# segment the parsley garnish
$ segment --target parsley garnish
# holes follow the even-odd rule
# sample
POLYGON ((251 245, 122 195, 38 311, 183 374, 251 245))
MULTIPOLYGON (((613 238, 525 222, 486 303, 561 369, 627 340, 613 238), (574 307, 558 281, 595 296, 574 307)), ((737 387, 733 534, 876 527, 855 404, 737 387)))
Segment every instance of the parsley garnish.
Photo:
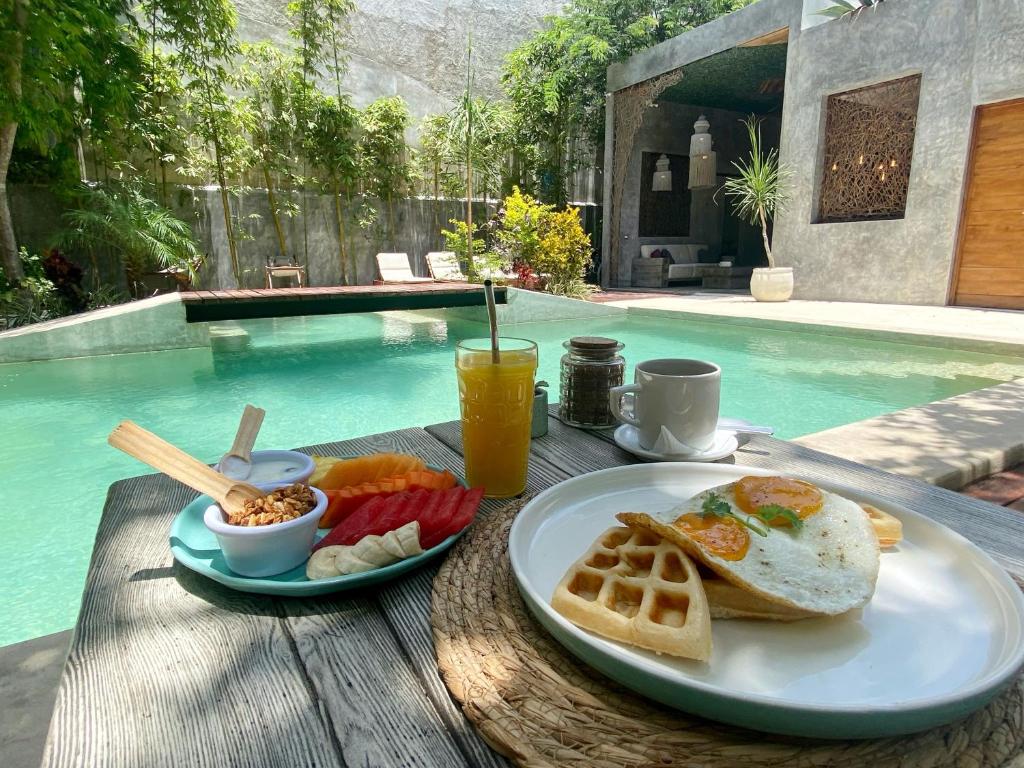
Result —
POLYGON ((768 534, 768 529, 767 525, 777 518, 787 520, 794 530, 799 530, 803 524, 803 520, 792 509, 776 504, 772 504, 759 507, 752 516, 741 517, 734 512, 732 506, 725 500, 713 492, 709 492, 705 497, 699 514, 703 517, 710 515, 721 517, 731 517, 750 530, 765 538, 768 534))
POLYGON ((798 530, 803 526, 803 521, 796 512, 789 508, 776 504, 771 504, 758 508, 755 514, 765 522, 770 523, 777 518, 781 518, 789 522, 794 530, 798 530))
POLYGON ((768 535, 767 527, 761 521, 749 516, 744 518, 734 513, 730 504, 713 492, 709 492, 702 503, 700 515, 704 517, 710 515, 721 517, 730 517, 757 534, 764 537, 768 535))

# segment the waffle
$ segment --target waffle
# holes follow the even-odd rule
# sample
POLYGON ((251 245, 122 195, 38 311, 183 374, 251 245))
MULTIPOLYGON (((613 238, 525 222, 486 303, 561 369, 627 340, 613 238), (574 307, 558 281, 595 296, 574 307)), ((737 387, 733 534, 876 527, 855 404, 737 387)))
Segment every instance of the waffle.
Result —
POLYGON ((648 532, 613 526, 600 535, 587 552, 570 567, 556 588, 552 601, 553 608, 576 625, 610 639, 638 646, 659 653, 707 661, 712 649, 710 618, 707 601, 695 565, 677 546, 648 532))
POLYGON ((814 613, 789 606, 772 602, 744 590, 740 587, 724 579, 710 569, 698 565, 698 570, 708 602, 711 619, 735 619, 742 618, 783 621, 791 621, 818 616, 814 613))
POLYGON ((862 509, 866 512, 878 537, 880 547, 885 548, 893 546, 902 541, 902 524, 899 519, 871 505, 861 504, 862 509))

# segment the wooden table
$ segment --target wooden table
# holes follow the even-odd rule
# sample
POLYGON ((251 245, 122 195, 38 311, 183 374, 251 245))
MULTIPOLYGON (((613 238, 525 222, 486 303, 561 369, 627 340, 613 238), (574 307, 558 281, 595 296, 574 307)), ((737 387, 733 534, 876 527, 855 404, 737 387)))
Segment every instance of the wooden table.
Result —
MULTIPOLYGON (((82 606, 43 758, 46 766, 370 766, 505 766, 509 764, 489 749, 453 704, 437 672, 428 618, 430 585, 436 565, 380 588, 320 598, 280 599, 234 592, 185 569, 172 561, 166 538, 172 516, 196 495, 167 477, 152 475, 124 480, 111 486, 97 536, 82 606)), ((777 440, 759 437, 735 454, 735 462, 805 475, 812 479, 868 487, 956 529, 989 552, 1020 581, 1024 575, 1024 514, 777 440)), ((635 461, 604 436, 568 428, 551 418, 549 434, 533 441, 528 490, 535 493, 568 477, 635 461)), ((310 447, 309 451, 339 455, 388 450, 412 451, 434 464, 462 471, 461 438, 457 422, 310 447)), ((486 501, 481 514, 497 509, 503 502, 486 501)))

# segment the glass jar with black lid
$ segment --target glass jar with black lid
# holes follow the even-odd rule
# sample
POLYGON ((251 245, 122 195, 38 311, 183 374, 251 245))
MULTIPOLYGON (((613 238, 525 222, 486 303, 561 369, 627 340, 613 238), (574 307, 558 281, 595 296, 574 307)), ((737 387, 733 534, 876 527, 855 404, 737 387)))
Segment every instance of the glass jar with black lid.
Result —
POLYGON ((625 368, 625 361, 619 353, 623 348, 623 344, 611 338, 592 336, 577 336, 562 344, 568 352, 561 358, 559 415, 562 421, 573 426, 587 428, 606 428, 618 424, 609 407, 610 389, 623 384, 625 368))

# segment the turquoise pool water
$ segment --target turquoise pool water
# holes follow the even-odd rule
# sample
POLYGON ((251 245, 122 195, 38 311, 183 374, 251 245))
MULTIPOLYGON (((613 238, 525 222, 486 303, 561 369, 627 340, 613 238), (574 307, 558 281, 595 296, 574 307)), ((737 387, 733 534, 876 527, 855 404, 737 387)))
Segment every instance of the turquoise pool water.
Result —
MULTIPOLYGON (((205 460, 215 461, 230 443, 243 405, 249 401, 269 411, 257 447, 288 447, 455 419, 458 415, 453 362, 455 341, 486 332, 480 324, 411 313, 410 312, 242 322, 253 339, 248 351, 232 353, 202 349, 0 365, 0 433, 5 438, 0 463, 6 502, 0 508, 0 645, 66 629, 75 621, 96 527, 109 483, 148 469, 104 444, 110 429, 122 418, 131 418, 205 460)), ((1024 360, 846 338, 658 318, 621 319, 548 322, 510 326, 505 332, 537 340, 540 350, 540 376, 557 386, 561 342, 575 334, 604 334, 624 341, 627 363, 670 355, 714 360, 723 367, 723 414, 775 426, 780 437, 793 437, 1024 376, 1024 360)))

